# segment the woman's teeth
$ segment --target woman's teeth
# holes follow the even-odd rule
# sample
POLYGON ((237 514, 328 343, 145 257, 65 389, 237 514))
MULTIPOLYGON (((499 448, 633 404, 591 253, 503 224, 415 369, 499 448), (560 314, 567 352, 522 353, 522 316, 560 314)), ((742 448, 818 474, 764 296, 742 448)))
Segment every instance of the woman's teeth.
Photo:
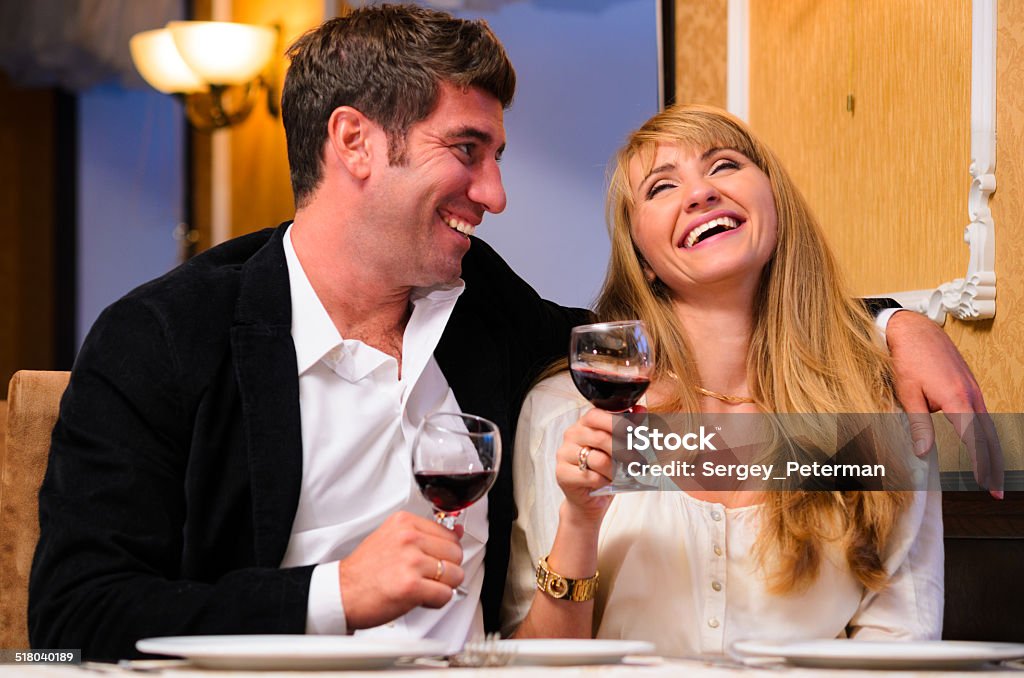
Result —
POLYGON ((721 228, 725 230, 732 230, 739 227, 739 223, 735 219, 728 217, 720 217, 703 224, 692 230, 687 236, 682 247, 687 248, 693 247, 698 242, 702 235, 715 228, 721 228))
POLYGON ((448 226, 468 236, 473 235, 476 227, 469 224, 455 217, 445 217, 443 220, 448 226))

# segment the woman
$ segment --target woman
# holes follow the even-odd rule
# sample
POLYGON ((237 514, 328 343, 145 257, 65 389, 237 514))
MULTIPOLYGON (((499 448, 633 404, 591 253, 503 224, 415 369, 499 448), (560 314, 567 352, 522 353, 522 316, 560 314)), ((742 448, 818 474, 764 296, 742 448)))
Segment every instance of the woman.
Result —
MULTIPOLYGON (((614 472, 610 455, 613 415, 588 406, 564 371, 537 384, 523 405, 513 466, 519 516, 513 535, 513 556, 505 600, 505 630, 521 637, 563 636, 646 639, 670 654, 722 653, 741 638, 936 638, 940 635, 943 598, 940 498, 933 492, 710 492, 697 489, 592 497, 589 492, 608 483, 614 472), (537 590, 537 581, 558 581, 551 572, 569 580, 569 594, 537 590)), ((644 319, 658 359, 645 405, 653 411, 719 413, 812 413, 891 412, 896 409, 889 360, 868 316, 842 286, 837 265, 810 210, 773 153, 731 115, 709 107, 677 106, 658 114, 632 135, 617 157, 608 197, 613 256, 596 311, 602 320, 644 319)))

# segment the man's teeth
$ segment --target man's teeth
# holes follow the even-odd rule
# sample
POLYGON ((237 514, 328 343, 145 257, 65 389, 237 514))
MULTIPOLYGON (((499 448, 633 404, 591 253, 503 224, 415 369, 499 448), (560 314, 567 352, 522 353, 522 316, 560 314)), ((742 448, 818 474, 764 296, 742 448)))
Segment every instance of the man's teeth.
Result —
POLYGON ((714 228, 720 227, 730 231, 739 227, 739 223, 735 219, 728 217, 720 217, 703 224, 692 230, 685 239, 683 247, 689 248, 695 245, 703 234, 714 228))
POLYGON ((443 219, 448 226, 468 236, 473 235, 476 227, 465 222, 455 217, 447 217, 443 219))

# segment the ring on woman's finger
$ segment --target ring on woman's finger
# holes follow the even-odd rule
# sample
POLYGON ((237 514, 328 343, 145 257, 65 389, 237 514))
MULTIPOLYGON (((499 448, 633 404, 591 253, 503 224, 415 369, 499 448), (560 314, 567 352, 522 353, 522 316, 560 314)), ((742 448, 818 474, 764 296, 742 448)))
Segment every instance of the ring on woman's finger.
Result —
POLYGON ((586 472, 589 468, 587 461, 589 456, 592 451, 589 447, 583 446, 579 449, 578 458, 578 466, 581 472, 586 472))
POLYGON ((445 570, 445 566, 443 560, 439 559, 438 558, 437 562, 435 574, 433 578, 435 581, 439 581, 444 574, 445 570))

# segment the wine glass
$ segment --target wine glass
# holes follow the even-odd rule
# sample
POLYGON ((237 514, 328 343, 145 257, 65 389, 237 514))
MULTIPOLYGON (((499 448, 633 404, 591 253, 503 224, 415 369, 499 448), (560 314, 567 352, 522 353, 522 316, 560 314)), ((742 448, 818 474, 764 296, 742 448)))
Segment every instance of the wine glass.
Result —
MULTIPOLYGON (((461 413, 436 412, 425 417, 414 439, 412 451, 413 474, 422 495, 432 504, 435 520, 448 529, 453 529, 461 516, 461 512, 484 496, 495 481, 501 460, 501 436, 497 425, 485 418, 461 413)), ((459 600, 469 594, 464 587, 458 586, 452 595, 459 600)))
MULTIPOLYGON (((654 353, 643 322, 638 319, 578 326, 572 330, 569 355, 570 371, 574 383, 582 395, 596 407, 615 413, 628 412, 640 399, 649 386, 654 366, 654 353)), ((626 473, 626 464, 616 459, 614 479, 611 484, 594 491, 592 496, 650 489, 626 473)))
POLYGON ((484 418, 468 414, 445 412, 436 412, 425 417, 414 439, 412 455, 413 473, 422 495, 432 504, 436 521, 449 529, 453 529, 463 510, 484 496, 495 480, 501 461, 501 437, 497 425, 484 418))

